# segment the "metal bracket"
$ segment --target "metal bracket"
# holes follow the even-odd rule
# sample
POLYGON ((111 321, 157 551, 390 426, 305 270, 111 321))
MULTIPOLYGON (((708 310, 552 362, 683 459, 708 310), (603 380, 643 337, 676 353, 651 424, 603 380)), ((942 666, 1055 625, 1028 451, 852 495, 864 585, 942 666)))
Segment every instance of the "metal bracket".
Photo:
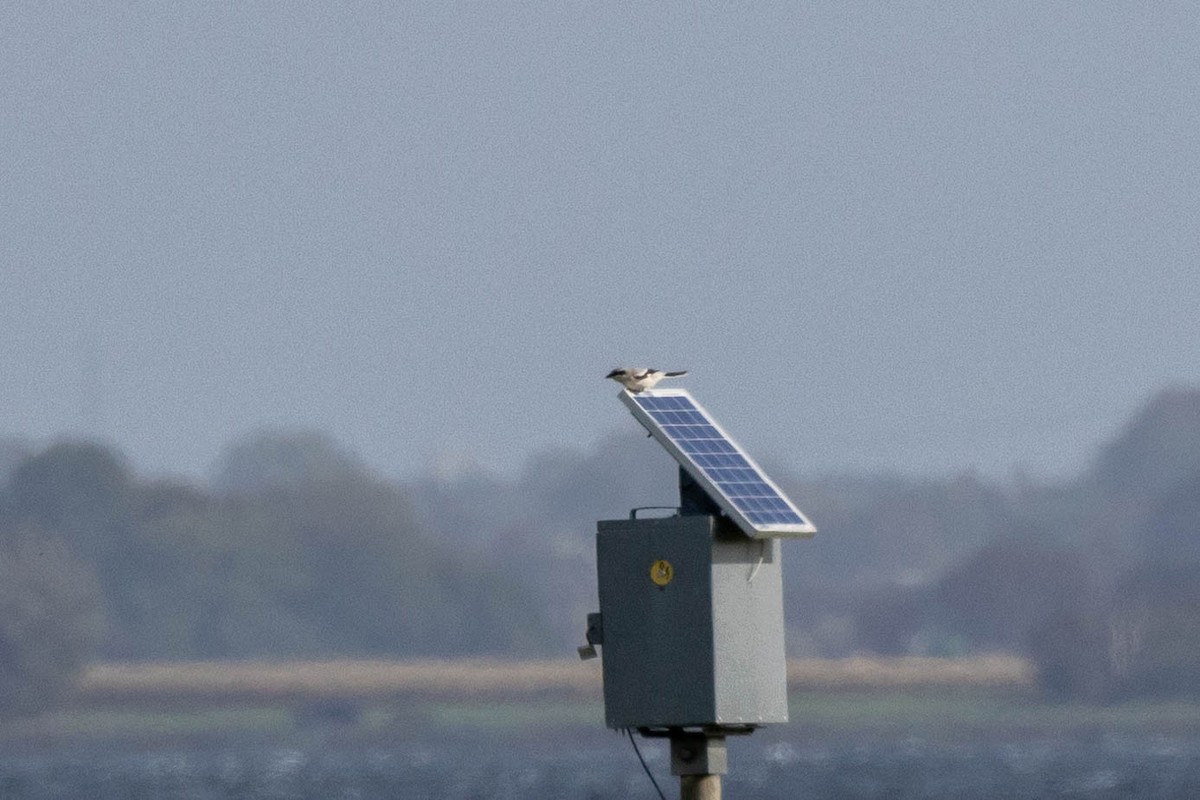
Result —
POLYGON ((576 648, 581 660, 589 660, 597 657, 596 645, 603 645, 603 625, 601 613, 595 612, 587 614, 587 630, 585 635, 586 645, 576 648))
POLYGON ((678 470, 680 497, 680 505, 679 510, 681 515, 697 515, 719 517, 724 513, 720 507, 687 470, 679 465, 678 470))
POLYGON ((675 512, 670 516, 678 516, 680 513, 680 508, 677 506, 642 506, 631 509, 629 516, 631 520, 639 519, 638 513, 644 511, 670 511, 675 512))
POLYGON ((671 755, 671 773, 676 776, 697 775, 719 775, 727 773, 728 769, 726 742, 724 736, 715 736, 702 733, 678 733, 670 737, 671 755))

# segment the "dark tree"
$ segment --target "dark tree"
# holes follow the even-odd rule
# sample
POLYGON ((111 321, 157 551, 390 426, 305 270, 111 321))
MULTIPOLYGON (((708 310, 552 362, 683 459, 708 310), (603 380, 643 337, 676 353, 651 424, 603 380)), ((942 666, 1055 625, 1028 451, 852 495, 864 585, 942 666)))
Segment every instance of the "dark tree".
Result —
POLYGON ((62 541, 50 538, 28 525, 0 531, 0 715, 8 716, 37 713, 51 706, 68 691, 82 666, 93 653, 103 629, 102 597, 94 574, 76 559, 62 541))
POLYGON ((888 586, 862 595, 857 601, 854 614, 858 644, 870 651, 881 655, 896 656, 908 654, 911 642, 925 620, 922 591, 912 587, 888 586))
POLYGON ((1200 471, 1200 390, 1188 388, 1174 388, 1159 393, 1127 424, 1117 437, 1102 450, 1091 471, 1090 479, 1110 493, 1119 497, 1150 497, 1167 490, 1200 471))
POLYGON ((1185 694, 1200 696, 1200 564, 1169 564, 1160 562, 1148 564, 1128 574, 1116 589, 1111 622, 1114 661, 1120 690, 1127 695, 1167 696, 1185 694))
POLYGON ((213 481, 215 488, 224 495, 254 494, 273 489, 291 489, 331 483, 344 483, 364 476, 369 472, 357 457, 342 447, 329 435, 314 430, 272 430, 261 431, 229 447, 224 453, 216 470, 213 481))
POLYGON ((970 638, 976 648, 985 648, 1024 651, 1031 631, 1050 615, 1085 607, 1093 600, 1089 577, 1079 558, 1068 551, 1027 537, 994 542, 947 572, 936 585, 934 595, 942 609, 948 627, 970 638))
POLYGON ((108 448, 92 442, 61 442, 24 460, 14 469, 9 485, 10 513, 14 519, 28 521, 64 537, 81 557, 95 562, 103 570, 109 561, 120 559, 130 528, 128 497, 131 484, 131 475, 123 460, 108 448))
POLYGON ((1027 649, 1038 670, 1038 683, 1047 696, 1059 700, 1071 699, 1101 702, 1111 699, 1115 688, 1115 668, 1111 653, 1112 637, 1108 621, 1101 613, 1080 607, 1047 610, 1046 617, 1035 623, 1029 632, 1027 649))
POLYGON ((1167 491, 1153 508, 1141 539, 1143 546, 1142 556, 1145 561, 1155 564, 1187 564, 1200 565, 1200 471, 1196 471, 1175 487, 1167 491))

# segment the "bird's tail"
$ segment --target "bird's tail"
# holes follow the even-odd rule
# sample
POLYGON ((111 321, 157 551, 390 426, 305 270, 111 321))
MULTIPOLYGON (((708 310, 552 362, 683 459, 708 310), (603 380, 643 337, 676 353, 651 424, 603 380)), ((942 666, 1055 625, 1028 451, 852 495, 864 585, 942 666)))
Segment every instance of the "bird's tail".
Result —
POLYGON ((686 370, 683 371, 665 372, 663 377, 675 377, 682 376, 687 374, 686 370))

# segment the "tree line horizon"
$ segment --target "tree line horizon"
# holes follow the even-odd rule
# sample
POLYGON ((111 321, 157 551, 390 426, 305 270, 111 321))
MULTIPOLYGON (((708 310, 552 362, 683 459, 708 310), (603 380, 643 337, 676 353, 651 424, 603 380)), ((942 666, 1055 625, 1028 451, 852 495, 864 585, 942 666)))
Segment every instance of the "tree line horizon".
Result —
MULTIPOLYGON (((388 481, 323 432, 278 430, 258 432, 230 446, 206 487, 179 478, 138 476, 119 449, 88 440, 63 440, 35 450, 11 442, 0 448, 0 712, 32 713, 54 702, 83 664, 96 659, 133 660, 458 656, 538 657, 571 653, 595 600, 593 541, 595 520, 623 516, 629 507, 674 499, 675 470, 648 454, 639 435, 613 435, 588 450, 552 449, 536 454, 518 476, 507 478, 483 472, 388 481)), ((1071 480, 1011 485, 965 474, 943 479, 871 474, 808 480, 774 476, 821 528, 812 542, 787 543, 784 571, 789 651, 796 655, 957 655, 1008 651, 1032 658, 1048 695, 1099 701, 1146 695, 1184 695, 1200 693, 1200 389, 1175 386, 1152 396, 1098 452, 1089 468, 1071 480)))

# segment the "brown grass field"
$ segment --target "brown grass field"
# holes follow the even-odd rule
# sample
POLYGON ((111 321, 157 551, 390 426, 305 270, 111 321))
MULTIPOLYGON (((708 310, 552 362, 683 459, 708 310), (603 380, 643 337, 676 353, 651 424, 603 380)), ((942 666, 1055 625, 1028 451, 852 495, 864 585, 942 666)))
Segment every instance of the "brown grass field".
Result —
MULTIPOLYGON (((507 701, 537 698, 599 698, 601 690, 600 663, 572 661, 431 660, 423 661, 334 660, 289 662, 196 662, 92 665, 81 678, 71 704, 77 707, 171 705, 177 706, 284 705, 334 698, 383 703, 407 699, 470 701, 507 701)), ((861 657, 835 660, 797 659, 788 662, 788 684, 791 691, 852 691, 953 688, 1030 689, 1035 675, 1030 663, 1014 656, 996 655, 957 659, 919 658, 882 659, 861 657)))
MULTIPOLYGON (((75 696, 35 717, 0 721, 0 748, 52 749, 77 743, 147 747, 222 742, 400 742, 419 736, 556 737, 604 730, 600 663, 563 660, 538 661, 469 660, 423 661, 345 660, 290 662, 207 662, 93 665, 81 678, 75 696)), ((959 659, 903 658, 800 659, 788 662, 791 736, 916 736, 950 740, 1093 735, 1117 731, 1132 735, 1175 734, 1200 730, 1200 702, 1171 700, 1103 705, 1045 702, 1036 688, 1034 668, 1024 659, 997 655, 959 659)))

